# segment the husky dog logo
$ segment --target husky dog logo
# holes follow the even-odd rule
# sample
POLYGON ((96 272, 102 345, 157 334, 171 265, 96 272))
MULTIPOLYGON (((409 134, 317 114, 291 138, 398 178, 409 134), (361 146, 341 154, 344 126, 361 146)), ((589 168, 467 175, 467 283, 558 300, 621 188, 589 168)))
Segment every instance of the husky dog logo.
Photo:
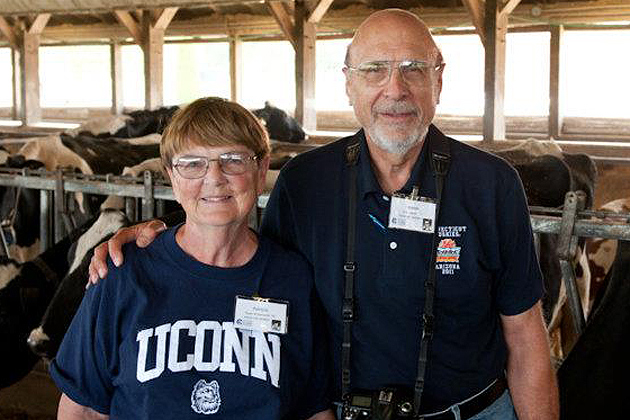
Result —
POLYGON ((219 410, 221 403, 219 388, 219 385, 215 379, 209 383, 202 379, 194 385, 191 396, 191 407, 193 411, 199 414, 214 414, 219 410))

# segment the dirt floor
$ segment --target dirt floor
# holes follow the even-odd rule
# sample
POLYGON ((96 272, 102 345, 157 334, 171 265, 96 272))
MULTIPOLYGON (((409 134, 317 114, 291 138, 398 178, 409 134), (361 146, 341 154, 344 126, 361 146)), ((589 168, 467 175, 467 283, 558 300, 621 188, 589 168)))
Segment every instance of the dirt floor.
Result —
POLYGON ((57 406, 60 394, 48 374, 44 362, 39 362, 31 373, 19 382, 7 388, 0 389, 0 420, 52 420, 56 419, 56 414, 57 406))

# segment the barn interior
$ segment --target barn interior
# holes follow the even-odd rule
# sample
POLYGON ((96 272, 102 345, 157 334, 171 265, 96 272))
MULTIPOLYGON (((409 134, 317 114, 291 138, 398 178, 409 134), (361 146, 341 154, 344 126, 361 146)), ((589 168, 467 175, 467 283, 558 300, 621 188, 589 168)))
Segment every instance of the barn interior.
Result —
MULTIPOLYGON (((317 105, 317 44, 327 40, 350 40, 355 29, 372 11, 393 7, 409 10, 424 20, 436 36, 476 36, 482 47, 483 76, 482 109, 476 116, 438 112, 433 123, 448 135, 487 150, 502 150, 521 145, 526 141, 542 142, 551 140, 565 152, 587 154, 597 165, 597 180, 592 208, 596 209, 614 200, 630 198, 630 110, 627 97, 620 102, 621 114, 614 117, 565 115, 564 87, 563 39, 567 33, 625 31, 630 34, 630 5, 627 0, 305 0, 8 0, 0 2, 0 46, 10 55, 11 77, 4 85, 11 88, 11 106, 0 106, 0 146, 9 151, 19 150, 27 138, 57 134, 84 123, 141 110, 155 110, 165 106, 164 47, 170 44, 197 44, 223 42, 229 45, 229 86, 223 86, 231 100, 240 102, 244 95, 243 70, 258 64, 244 61, 243 44, 268 41, 288 42, 294 53, 295 108, 286 110, 296 119, 308 136, 303 144, 315 147, 357 130, 359 126, 351 110, 324 109, 317 105), (96 45, 109 47, 108 81, 111 85, 111 103, 106 106, 75 106, 55 107, 42 105, 39 49, 43 47, 96 45), (544 33, 548 39, 543 56, 548 64, 545 98, 549 106, 539 115, 509 115, 506 111, 506 63, 508 54, 520 54, 507 40, 509 34, 529 34, 544 33), (135 44, 142 50, 143 106, 125 104, 122 48, 135 44)), ((55 419, 58 393, 48 378, 42 361, 25 379, 0 391, 0 418, 55 419)), ((590 82, 594 84, 607 77, 608 63, 595 61, 587 53, 583 64, 590 69, 590 82)), ((619 92, 605 92, 611 98, 629 92, 630 78, 617 80, 619 92)), ((626 75, 630 73, 630 62, 621 60, 626 75)), ((629 43, 615 55, 627 56, 629 43)))

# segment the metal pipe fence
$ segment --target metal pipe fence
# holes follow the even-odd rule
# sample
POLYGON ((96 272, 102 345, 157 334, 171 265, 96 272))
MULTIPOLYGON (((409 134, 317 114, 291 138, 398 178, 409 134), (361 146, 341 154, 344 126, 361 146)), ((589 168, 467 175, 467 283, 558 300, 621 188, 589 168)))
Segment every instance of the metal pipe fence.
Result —
MULTIPOLYGON (((171 186, 163 178, 153 178, 151 172, 145 171, 142 177, 103 175, 88 175, 72 172, 17 169, 0 169, 0 186, 40 190, 40 218, 39 222, 41 250, 47 249, 55 242, 61 239, 71 226, 67 216, 70 200, 66 200, 67 194, 80 193, 121 196, 125 198, 124 210, 131 221, 146 220, 164 213, 164 200, 175 200, 171 186)), ((588 210, 584 210, 584 196, 579 192, 568 192, 562 209, 530 207, 532 228, 535 234, 558 234, 558 254, 573 316, 576 330, 580 334, 584 327, 584 318, 577 290, 574 271, 570 263, 576 248, 577 238, 604 238, 630 241, 630 214, 625 214, 588 210)), ((268 195, 261 195, 249 220, 251 226, 257 227, 262 216, 268 200, 268 195)), ((3 233, 2 240, 5 253, 8 248, 3 233)), ((3 230, 7 220, 2 220, 3 230)))

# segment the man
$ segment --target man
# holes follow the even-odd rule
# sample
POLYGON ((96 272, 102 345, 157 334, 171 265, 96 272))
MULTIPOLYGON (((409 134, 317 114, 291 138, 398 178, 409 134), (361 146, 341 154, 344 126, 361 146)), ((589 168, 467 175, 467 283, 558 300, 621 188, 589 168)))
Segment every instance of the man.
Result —
MULTIPOLYGON (((432 123, 441 90, 444 63, 426 25, 413 14, 392 8, 374 13, 360 25, 348 50, 345 69, 346 91, 362 129, 355 135, 294 158, 282 171, 267 206, 261 231, 302 252, 314 267, 316 287, 326 310, 331 337, 335 394, 339 400, 347 389, 379 390, 391 385, 422 388, 420 407, 412 407, 430 419, 511 419, 515 411, 519 419, 552 419, 558 417, 557 393, 540 306, 542 280, 535 256, 525 197, 516 172, 500 159, 445 137, 432 123), (435 286, 433 334, 423 328, 427 313, 425 295, 432 259, 432 246, 435 250, 435 286), (432 151, 450 160, 439 204, 432 151), (432 337, 427 346, 426 374, 419 375, 422 336, 432 337), (353 292, 345 293, 347 271, 354 273, 353 292), (430 221, 414 228, 414 211, 430 221), (356 171, 355 194, 350 193, 352 167, 356 171), (342 347, 349 348, 347 360, 342 362, 342 347), (355 234, 347 235, 350 223, 356 224, 355 234), (510 393, 503 390, 504 371, 510 393), (344 341, 343 334, 350 331, 352 339, 344 341), (349 373, 342 382, 343 368, 349 368, 349 373), (357 211, 349 214, 348 207, 354 205, 357 211)), ((124 231, 108 246, 115 262, 121 263, 120 243, 135 239, 142 244, 151 241, 156 231, 139 227, 124 231)), ((90 273, 92 279, 103 273, 106 246, 96 251, 90 273)))

